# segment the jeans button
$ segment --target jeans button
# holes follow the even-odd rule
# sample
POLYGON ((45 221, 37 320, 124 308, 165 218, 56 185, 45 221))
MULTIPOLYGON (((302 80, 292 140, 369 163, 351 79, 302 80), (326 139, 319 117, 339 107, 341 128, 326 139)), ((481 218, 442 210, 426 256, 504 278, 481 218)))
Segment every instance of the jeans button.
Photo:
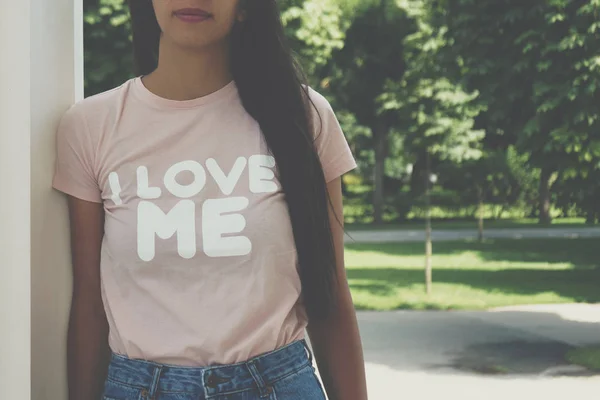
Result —
POLYGON ((213 375, 209 375, 206 381, 206 385, 211 388, 215 388, 218 384, 216 377, 213 375))

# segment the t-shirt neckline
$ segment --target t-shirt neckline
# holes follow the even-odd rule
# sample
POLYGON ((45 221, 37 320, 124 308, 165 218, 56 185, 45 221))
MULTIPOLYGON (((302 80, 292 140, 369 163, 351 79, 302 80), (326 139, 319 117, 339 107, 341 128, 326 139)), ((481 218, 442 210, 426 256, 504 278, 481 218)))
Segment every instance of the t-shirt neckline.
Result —
POLYGON ((198 98, 187 100, 174 100, 165 98, 157 95, 149 90, 142 81, 142 76, 133 77, 133 89, 135 94, 143 101, 151 105, 159 108, 182 109, 196 108, 214 103, 227 98, 237 92, 237 87, 234 80, 216 91, 198 98))

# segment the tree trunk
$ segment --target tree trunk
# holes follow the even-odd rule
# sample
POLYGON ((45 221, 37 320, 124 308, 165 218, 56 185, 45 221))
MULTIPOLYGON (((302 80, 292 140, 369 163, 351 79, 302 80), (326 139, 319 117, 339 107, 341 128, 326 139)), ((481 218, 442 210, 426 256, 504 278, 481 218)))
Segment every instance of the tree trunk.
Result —
POLYGON ((506 209, 506 205, 504 204, 502 205, 497 206, 499 207, 493 207, 496 209, 495 214, 493 217, 495 221, 501 219, 502 215, 506 209))
POLYGON ((595 224, 600 214, 596 209, 597 205, 590 203, 587 208, 586 215, 586 224, 592 225, 595 224))
POLYGON ((588 210, 586 213, 586 224, 591 225, 595 224, 596 220, 596 215, 595 210, 588 210))
MULTIPOLYGON (((592 189, 585 194, 585 200, 587 204, 586 211, 586 224, 594 225, 600 216, 600 209, 599 204, 597 199, 600 198, 600 190, 594 190, 592 189)), ((593 187, 595 184, 595 182, 591 180, 588 184, 593 187)))
POLYGON ((552 174, 552 170, 547 167, 543 167, 541 173, 539 189, 539 224, 551 224, 550 207, 550 178, 552 174))
POLYGON ((427 150, 426 159, 425 184, 426 216, 426 230, 425 234, 426 238, 425 249, 425 269, 426 291, 427 295, 431 295, 432 291, 432 253, 431 222, 431 213, 430 190, 431 178, 430 157, 427 150))
POLYGON ((374 197, 373 201, 374 209, 374 221, 377 225, 383 222, 384 196, 384 169, 386 153, 386 136, 381 128, 374 129, 373 133, 375 141, 375 156, 374 179, 374 197))

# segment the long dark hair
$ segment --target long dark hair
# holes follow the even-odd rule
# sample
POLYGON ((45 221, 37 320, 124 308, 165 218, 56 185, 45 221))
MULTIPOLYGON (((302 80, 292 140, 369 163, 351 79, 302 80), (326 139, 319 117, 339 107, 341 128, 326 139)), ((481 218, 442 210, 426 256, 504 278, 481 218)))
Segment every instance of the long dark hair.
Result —
MULTIPOLYGON (((319 319, 327 317, 335 308, 336 266, 335 254, 328 214, 329 199, 323 170, 314 143, 315 137, 310 108, 314 106, 309 98, 304 77, 286 42, 279 11, 276 0, 251 0, 242 2, 245 15, 244 21, 236 23, 231 34, 231 68, 243 104, 248 113, 258 122, 270 151, 276 160, 279 178, 289 211, 297 250, 303 298, 309 319, 319 319)), ((138 75, 146 75, 155 70, 158 64, 159 44, 161 33, 151 2, 147 0, 129 0, 132 21, 134 56, 138 75)))

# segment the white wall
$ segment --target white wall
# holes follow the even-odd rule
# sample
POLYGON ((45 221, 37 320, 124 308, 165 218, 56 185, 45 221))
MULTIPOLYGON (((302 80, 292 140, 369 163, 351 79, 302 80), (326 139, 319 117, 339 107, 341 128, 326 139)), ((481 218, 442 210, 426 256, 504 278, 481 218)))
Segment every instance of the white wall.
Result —
POLYGON ((65 336, 70 294, 70 273, 67 214, 63 197, 50 188, 54 162, 54 135, 58 120, 67 107, 83 95, 82 13, 80 0, 0 0, 0 399, 66 400, 65 358, 65 336))
POLYGON ((30 189, 29 185, 30 97, 29 22, 30 6, 28 1, 0 0, 0 399, 29 399, 30 331, 30 215, 29 209, 30 189))

